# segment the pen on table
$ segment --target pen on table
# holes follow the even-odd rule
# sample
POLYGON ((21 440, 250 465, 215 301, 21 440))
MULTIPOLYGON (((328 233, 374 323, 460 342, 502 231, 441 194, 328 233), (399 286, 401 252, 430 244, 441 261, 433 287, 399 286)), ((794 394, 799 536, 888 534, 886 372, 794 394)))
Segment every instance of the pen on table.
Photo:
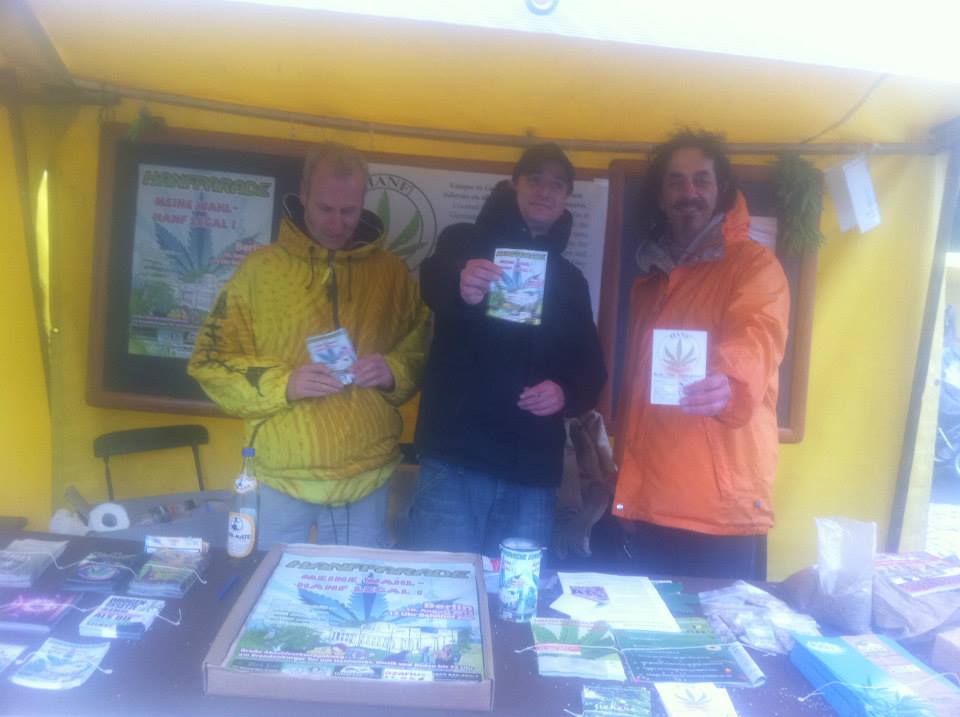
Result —
POLYGON ((231 575, 228 579, 219 593, 218 600, 222 601, 228 594, 236 584, 238 579, 238 575, 231 575))

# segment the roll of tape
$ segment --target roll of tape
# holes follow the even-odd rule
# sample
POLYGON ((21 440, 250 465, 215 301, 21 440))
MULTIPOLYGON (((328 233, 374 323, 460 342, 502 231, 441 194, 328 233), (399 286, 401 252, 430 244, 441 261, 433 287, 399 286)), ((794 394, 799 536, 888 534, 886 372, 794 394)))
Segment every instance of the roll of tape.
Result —
POLYGON ((125 508, 119 504, 109 503, 104 503, 96 506, 91 510, 88 522, 88 526, 91 530, 98 531, 109 531, 122 530, 130 527, 130 521, 129 516, 125 508))

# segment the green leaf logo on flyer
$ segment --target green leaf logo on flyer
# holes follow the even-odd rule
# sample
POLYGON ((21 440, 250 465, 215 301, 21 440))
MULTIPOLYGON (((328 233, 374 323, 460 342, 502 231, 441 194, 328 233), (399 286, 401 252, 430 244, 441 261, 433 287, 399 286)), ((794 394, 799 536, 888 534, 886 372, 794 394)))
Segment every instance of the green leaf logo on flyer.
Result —
POLYGON ((415 271, 421 262, 433 252, 437 236, 437 222, 435 210, 426 194, 415 184, 404 176, 386 173, 370 174, 365 205, 367 209, 376 213, 384 226, 385 248, 404 260, 410 271, 415 271))

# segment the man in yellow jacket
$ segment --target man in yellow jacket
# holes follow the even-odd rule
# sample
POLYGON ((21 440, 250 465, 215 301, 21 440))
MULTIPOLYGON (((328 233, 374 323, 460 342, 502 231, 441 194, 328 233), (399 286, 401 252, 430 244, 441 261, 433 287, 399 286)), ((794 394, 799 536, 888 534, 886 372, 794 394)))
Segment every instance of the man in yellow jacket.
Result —
POLYGON ((424 364, 429 314, 403 261, 383 249, 382 224, 377 216, 362 208, 367 181, 366 161, 359 152, 343 145, 326 142, 310 153, 305 163, 299 196, 288 196, 277 242, 250 255, 225 285, 198 336, 188 371, 226 413, 245 419, 246 444, 257 448, 256 464, 261 490, 258 548, 264 549, 277 542, 304 542, 314 526, 319 543, 385 546, 388 480, 400 460, 398 441, 403 427, 397 408, 415 392, 424 364), (306 339, 344 328, 358 357, 346 376, 310 359, 306 339))

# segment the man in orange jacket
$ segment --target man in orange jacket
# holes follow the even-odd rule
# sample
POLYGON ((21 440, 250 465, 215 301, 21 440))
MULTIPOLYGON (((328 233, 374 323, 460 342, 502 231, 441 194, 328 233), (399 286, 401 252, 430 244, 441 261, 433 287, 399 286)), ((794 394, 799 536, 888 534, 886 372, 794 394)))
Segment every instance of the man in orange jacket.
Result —
POLYGON ((622 519, 627 538, 624 545, 641 572, 731 578, 762 579, 766 572, 766 533, 773 523, 771 493, 778 452, 777 402, 779 365, 784 353, 789 317, 789 287, 779 262, 770 251, 748 239, 749 216, 718 135, 683 130, 654 151, 646 179, 645 198, 657 220, 649 238, 637 251, 639 273, 631 292, 627 361, 620 410, 622 424, 616 444, 619 478, 612 513, 622 519), (653 329, 700 331, 707 333, 706 378, 683 387, 679 405, 652 404, 653 329))

